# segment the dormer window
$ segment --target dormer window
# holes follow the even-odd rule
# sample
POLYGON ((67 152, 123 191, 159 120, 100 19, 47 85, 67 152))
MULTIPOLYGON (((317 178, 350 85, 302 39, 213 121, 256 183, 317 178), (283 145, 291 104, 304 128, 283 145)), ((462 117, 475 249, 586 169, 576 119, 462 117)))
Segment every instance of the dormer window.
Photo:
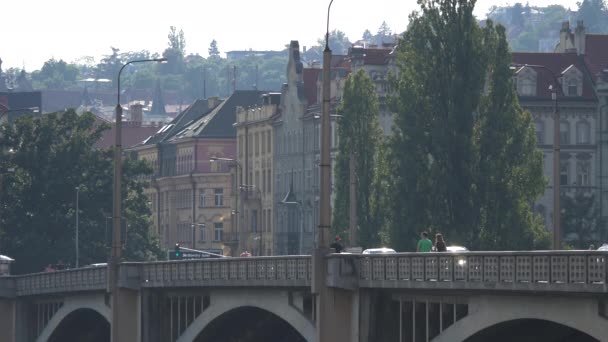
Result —
POLYGON ((582 96, 583 78, 582 72, 573 65, 571 65, 562 72, 563 82, 563 91, 565 95, 571 97, 578 96, 582 96))
POLYGON ((533 68, 529 67, 524 67, 518 72, 517 77, 517 81, 516 88, 520 96, 536 96, 537 80, 537 72, 533 68))

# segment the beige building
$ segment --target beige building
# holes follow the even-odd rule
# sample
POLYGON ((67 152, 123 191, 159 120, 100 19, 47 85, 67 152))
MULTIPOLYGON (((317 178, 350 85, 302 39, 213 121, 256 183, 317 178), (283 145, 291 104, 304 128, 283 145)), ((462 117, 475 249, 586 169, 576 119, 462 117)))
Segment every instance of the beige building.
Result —
POLYGON ((273 209, 274 197, 272 192, 273 174, 273 133, 272 118, 277 114, 277 110, 280 100, 280 93, 269 93, 262 96, 262 104, 248 108, 241 107, 237 108, 236 120, 237 138, 237 153, 239 164, 243 170, 239 177, 240 201, 238 210, 240 231, 239 247, 241 251, 246 250, 255 255, 273 255, 273 209))
POLYGON ((236 218, 238 198, 235 163, 229 160, 236 160, 236 130, 233 125, 236 120, 236 107, 247 107, 259 104, 262 91, 237 91, 223 101, 213 98, 206 100, 198 100, 152 136, 128 151, 137 153, 138 158, 148 160, 155 170, 150 180, 150 186, 146 189, 153 217, 153 231, 160 239, 162 247, 170 251, 177 242, 180 246, 203 250, 222 250, 224 255, 238 256, 239 227, 236 218), (226 161, 211 161, 212 158, 224 158, 226 161))

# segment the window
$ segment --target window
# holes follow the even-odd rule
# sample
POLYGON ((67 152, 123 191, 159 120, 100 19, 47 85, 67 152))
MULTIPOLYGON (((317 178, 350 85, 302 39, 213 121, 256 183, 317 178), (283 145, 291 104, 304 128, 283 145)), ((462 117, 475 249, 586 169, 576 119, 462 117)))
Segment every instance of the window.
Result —
POLYGON ((569 164, 566 160, 565 162, 561 162, 560 169, 560 185, 568 185, 568 172, 569 164))
POLYGON ((271 226, 272 228, 272 224, 271 211, 273 209, 268 209, 267 212, 267 222, 266 231, 271 233, 272 231, 271 226))
POLYGON ((206 229, 205 224, 199 224, 199 241, 201 242, 205 242, 206 240, 206 229))
POLYGON ((537 142, 537 144, 544 144, 544 123, 542 122, 535 122, 535 127, 537 142))
POLYGON ((243 145, 244 137, 243 135, 239 135, 238 138, 239 148, 238 146, 239 151, 238 156, 239 154, 239 159, 242 159, 243 157, 243 145))
POLYGON ((590 162, 588 161, 578 161, 577 164, 577 185, 580 186, 589 186, 590 184, 590 177, 589 179, 590 171, 590 162))
POLYGON ((569 124, 567 121, 564 121, 560 122, 560 144, 566 145, 570 143, 569 140, 569 124))
POLYGON ((267 151, 269 154, 272 153, 271 144, 271 132, 273 131, 268 131, 267 138, 267 151))
POLYGON ((259 135, 260 134, 256 133, 254 135, 254 141, 255 155, 258 156, 259 154, 259 135))
POLYGON ((271 178, 272 180, 271 175, 271 170, 268 170, 267 177, 267 193, 270 193, 271 191, 271 183, 272 185, 271 178))
POLYGON ((578 83, 576 79, 573 78, 568 81, 568 85, 567 92, 568 96, 578 96, 578 83))
POLYGON ((590 127, 589 123, 585 121, 582 121, 577 123, 577 143, 580 144, 589 144, 590 142, 590 127))
POLYGON ((262 173, 262 192, 266 192, 266 170, 263 170, 262 173))
POLYGON ((219 188, 220 189, 214 189, 215 205, 216 207, 220 207, 224 206, 223 199, 223 189, 219 188))
POLYGON ((214 241, 222 241, 223 235, 223 222, 215 222, 214 225, 214 241))
POLYGON ((256 232, 258 231, 257 218, 258 211, 254 209, 251 212, 251 232, 256 232))
POLYGON ((536 85, 533 79, 529 78, 524 78, 521 82, 521 90, 520 94, 524 96, 535 96, 536 94, 536 85))
POLYGON ((180 243, 186 243, 191 242, 192 237, 191 236, 191 223, 178 223, 177 226, 177 241, 180 243))
POLYGON ((199 207, 203 207, 203 208, 207 206, 206 203, 206 190, 204 189, 200 189, 200 202, 199 207))

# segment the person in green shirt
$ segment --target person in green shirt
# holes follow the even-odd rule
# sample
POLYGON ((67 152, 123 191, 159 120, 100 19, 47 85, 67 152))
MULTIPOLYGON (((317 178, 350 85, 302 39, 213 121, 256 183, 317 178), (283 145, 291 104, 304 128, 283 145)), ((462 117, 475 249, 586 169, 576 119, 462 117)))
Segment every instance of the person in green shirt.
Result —
POLYGON ((433 246, 432 242, 428 237, 428 233, 425 231, 420 234, 421 238, 418 242, 416 251, 419 252, 429 252, 431 251, 433 246))

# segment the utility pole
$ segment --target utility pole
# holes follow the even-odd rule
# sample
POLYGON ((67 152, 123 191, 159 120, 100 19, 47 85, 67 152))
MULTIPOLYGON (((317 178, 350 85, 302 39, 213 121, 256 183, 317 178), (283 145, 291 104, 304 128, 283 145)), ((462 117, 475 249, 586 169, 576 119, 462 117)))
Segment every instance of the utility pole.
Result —
POLYGON ((326 282, 327 274, 327 263, 325 257, 329 252, 328 239, 331 221, 330 192, 331 183, 330 134, 330 72, 332 53, 329 47, 329 18, 330 10, 333 0, 331 0, 328 7, 327 18, 326 42, 323 57, 323 67, 322 74, 323 78, 322 101, 320 161, 320 217, 317 235, 317 244, 313 252, 313 278, 311 291, 316 297, 315 305, 316 317, 316 342, 333 342, 331 320, 333 300, 326 282))
POLYGON ((350 182, 349 199, 349 213, 350 233, 349 239, 351 247, 354 247, 358 245, 357 227, 358 225, 357 208, 356 169, 355 171, 356 162, 354 152, 351 152, 349 158, 349 178, 350 182))

